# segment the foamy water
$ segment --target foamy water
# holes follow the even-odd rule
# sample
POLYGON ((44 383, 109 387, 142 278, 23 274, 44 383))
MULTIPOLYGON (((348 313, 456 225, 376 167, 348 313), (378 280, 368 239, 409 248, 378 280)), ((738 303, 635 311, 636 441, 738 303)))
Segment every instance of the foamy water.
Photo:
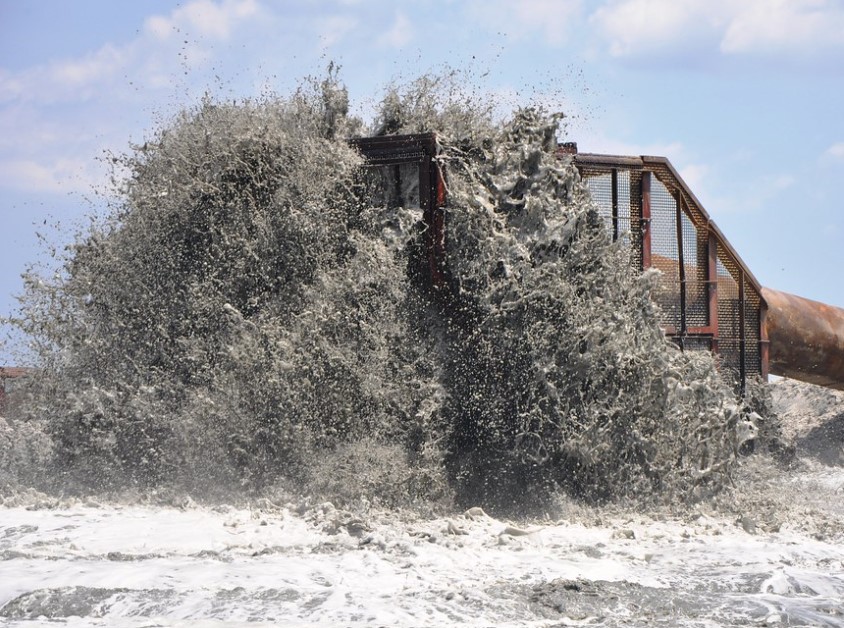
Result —
MULTIPOLYGON (((232 625, 535 626, 582 625, 613 626, 685 625, 690 626, 760 625, 843 626, 844 618, 844 548, 840 535, 819 533, 804 510, 782 511, 774 523, 754 513, 739 517, 691 509, 686 517, 590 512, 565 520, 511 524, 477 512, 433 520, 378 511, 360 519, 329 504, 308 508, 264 504, 261 508, 92 505, 42 507, 34 504, 0 509, 0 615, 8 625, 131 626, 232 625)), ((821 481, 844 487, 844 471, 826 469, 821 481)), ((807 471, 791 480, 815 487, 813 472, 807 471)))

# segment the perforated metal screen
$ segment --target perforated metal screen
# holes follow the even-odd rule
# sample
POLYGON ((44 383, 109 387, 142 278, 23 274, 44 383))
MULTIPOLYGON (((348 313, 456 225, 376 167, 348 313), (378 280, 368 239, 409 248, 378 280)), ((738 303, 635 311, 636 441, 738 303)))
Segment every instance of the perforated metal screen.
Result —
POLYGON ((764 306, 759 287, 688 188, 665 159, 657 158, 637 158, 582 154, 575 157, 575 161, 611 233, 618 237, 626 237, 631 249, 631 266, 642 271, 645 264, 662 271, 653 296, 660 309, 661 322, 667 336, 684 350, 709 350, 717 353, 722 372, 743 391, 747 378, 754 375, 764 375, 768 370, 762 359, 761 312, 764 306))
POLYGON ((583 179, 597 207, 599 215, 604 219, 608 235, 615 241, 619 241, 629 250, 631 266, 642 267, 640 227, 641 212, 640 203, 641 198, 639 173, 631 170, 614 168, 607 171, 601 170, 589 171, 583 175, 583 179))

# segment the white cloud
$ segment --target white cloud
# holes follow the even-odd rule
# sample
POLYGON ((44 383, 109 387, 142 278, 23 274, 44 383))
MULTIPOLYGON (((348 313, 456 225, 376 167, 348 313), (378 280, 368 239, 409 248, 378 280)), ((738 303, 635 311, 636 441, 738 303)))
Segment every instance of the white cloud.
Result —
POLYGON ((589 19, 603 37, 610 54, 617 57, 632 57, 657 53, 665 54, 683 52, 700 54, 794 56, 815 58, 833 51, 844 52, 844 6, 837 0, 730 0, 611 0, 593 12, 589 19))
POLYGON ((317 25, 318 31, 318 35, 320 42, 325 48, 329 48, 340 42, 357 27, 358 22, 355 18, 344 15, 334 15, 319 20, 317 25))
POLYGON ((680 176, 686 183, 691 191, 697 196, 699 190, 705 189, 706 179, 710 170, 709 166, 704 164, 688 164, 678 171, 680 176))
POLYGON ((632 143, 608 137, 600 133, 591 133, 585 132, 571 139, 578 141, 578 148, 580 152, 627 156, 660 156, 668 158, 672 163, 676 163, 683 159, 686 151, 682 143, 678 142, 658 142, 642 144, 638 143, 632 143))
POLYGON ((144 26, 145 30, 157 39, 162 40, 168 39, 175 34, 173 21, 164 16, 155 15, 148 18, 147 19, 144 26))
POLYGON ((568 38, 572 30, 579 22, 582 10, 582 0, 522 0, 515 2, 508 0, 475 0, 469 4, 469 10, 472 17, 501 32, 520 39, 538 33, 542 36, 546 43, 553 45, 563 44, 568 38))
POLYGON ((227 40, 237 25, 258 15, 258 6, 255 0, 194 0, 166 15, 154 15, 145 20, 143 32, 136 38, 120 45, 106 43, 96 50, 78 58, 62 59, 14 73, 0 70, 0 103, 16 101, 39 102, 80 102, 104 90, 114 90, 113 80, 122 81, 124 76, 132 76, 137 84, 144 84, 147 77, 152 83, 161 84, 155 78, 160 77, 162 68, 173 73, 182 63, 183 68, 196 68, 211 59, 209 40, 227 40))
POLYGON ((118 48, 110 44, 107 44, 95 52, 80 59, 63 60, 56 63, 50 67, 49 73, 54 80, 70 88, 88 85, 112 76, 124 66, 128 58, 127 50, 118 48))
POLYGON ((768 173, 749 178, 738 187, 733 184, 732 191, 725 192, 722 188, 717 192, 710 190, 707 181, 703 181, 699 191, 691 188, 710 211, 715 211, 721 214, 743 214, 756 212, 763 209, 784 192, 795 185, 797 180, 793 175, 782 173, 768 173))
POLYGON ((254 16, 258 11, 258 6, 255 0, 224 0, 221 4, 210 0, 195 0, 175 10, 168 16, 153 15, 145 21, 145 30, 159 39, 167 39, 179 32, 187 32, 200 36, 221 40, 225 40, 229 38, 233 26, 246 18, 254 16))
POLYGON ((844 142, 839 142, 832 145, 824 152, 823 157, 835 159, 840 159, 844 160, 844 142))
POLYGON ((789 53, 802 55, 833 48, 844 48, 844 9, 840 2, 829 2, 825 0, 746 0, 736 4, 742 8, 731 19, 721 42, 721 50, 728 54, 755 53, 789 53))
POLYGON ((217 65, 228 61, 219 51, 231 49, 230 40, 249 27, 248 22, 258 26, 259 7, 256 0, 193 0, 167 14, 148 17, 136 38, 125 41, 105 43, 85 54, 30 67, 14 72, 0 69, 0 188, 52 192, 87 189, 107 181, 105 171, 96 160, 106 146, 122 146, 138 129, 139 123, 148 126, 150 97, 164 101, 168 93, 184 99, 208 89, 217 65))
POLYGON ((56 194, 74 192, 90 192, 94 185, 104 180, 104 173, 99 172, 98 164, 89 160, 65 158, 59 158, 50 161, 27 159, 0 161, 0 188, 28 191, 36 190, 42 193, 51 193, 56 194))
POLYGON ((0 104, 14 100, 20 97, 25 88, 24 82, 20 74, 14 74, 0 67, 0 104))
POLYGON ((842 225, 839 223, 828 223, 823 226, 822 230, 822 234, 824 238, 835 242, 839 242, 842 232, 842 225))
POLYGON ((608 41, 610 55, 617 56, 634 55, 696 42, 708 39, 723 22, 721 0, 622 0, 607 4, 594 12, 589 18, 608 41))
POLYGON ((400 48, 408 44, 414 37, 414 32, 412 22, 402 13, 398 13, 390 29, 381 35, 378 39, 379 44, 390 47, 400 48))

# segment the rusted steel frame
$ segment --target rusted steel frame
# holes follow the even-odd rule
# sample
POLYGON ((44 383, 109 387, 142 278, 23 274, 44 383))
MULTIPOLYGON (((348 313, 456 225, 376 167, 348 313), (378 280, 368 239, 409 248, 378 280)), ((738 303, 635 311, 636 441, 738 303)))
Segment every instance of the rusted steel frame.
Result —
POLYGON ((663 167, 674 181, 671 185, 678 185, 684 194, 695 206, 701 217, 700 226, 704 226, 716 235, 720 244, 729 255, 744 272, 750 284, 757 292, 761 292, 762 286, 746 266, 741 258, 705 210, 704 207, 667 158, 655 156, 642 156, 640 160, 644 168, 653 167, 663 167))
POLYGON ((718 353, 718 295, 717 260, 717 237, 708 229, 707 234, 708 260, 707 269, 708 305, 708 322, 713 334, 712 345, 713 352, 718 353))
POLYGON ((742 396, 744 396, 746 389, 747 370, 746 359, 746 314, 745 273, 743 268, 739 267, 739 327, 740 331, 739 346, 740 370, 740 391, 742 396))
POLYGON ((10 367, 0 367, 0 380, 13 379, 33 374, 36 369, 25 367, 10 367))
POLYGON ((579 153, 573 156, 574 163, 580 168, 590 168, 605 169, 609 167, 617 167, 625 169, 641 169, 643 165, 642 159, 638 157, 609 155, 588 153, 579 153))
MULTIPOLYGON (((432 133, 401 136, 389 136, 355 139, 350 141, 351 145, 356 147, 365 158, 368 166, 376 167, 391 166, 408 163, 418 163, 419 191, 419 201, 423 214, 423 221, 426 226, 424 244, 431 281, 435 287, 440 288, 445 285, 445 218, 444 211, 446 191, 443 175, 435 159, 437 148, 436 135, 432 133)), ((396 179, 395 184, 400 186, 400 180, 396 179)))
POLYGON ((612 168, 611 173, 611 186, 612 208, 612 218, 613 242, 617 241, 619 236, 618 195, 618 168, 612 168))
POLYGON ((349 139, 349 144, 357 148, 366 159, 368 165, 374 166, 417 162, 423 159, 426 154, 433 154, 436 149, 436 136, 432 133, 390 136, 349 139))
POLYGON ((5 411, 6 407, 7 399, 6 380, 15 379, 25 377, 33 373, 35 369, 22 367, 0 367, 0 412, 5 411))
POLYGON ((429 213, 432 206, 432 202, 433 194, 431 188, 430 176, 431 164, 431 160, 430 156, 426 155, 419 164, 418 174, 419 180, 419 196, 420 204, 424 216, 429 213))
MULTIPOLYGON (((721 245, 738 266, 744 269, 748 280, 752 286, 757 292, 761 291, 761 285, 748 269, 741 258, 717 226, 711 219, 700 202, 667 158, 656 156, 623 156, 588 153, 578 153, 572 156, 575 164, 582 169, 606 170, 613 167, 642 171, 642 189, 643 205, 642 209, 643 231, 645 226, 644 220, 650 220, 650 211, 645 217, 644 197, 647 192, 648 200, 650 196, 650 181, 645 181, 646 177, 653 176, 653 169, 662 169, 666 171, 672 181, 664 182, 668 188, 679 187, 700 215, 698 219, 693 221, 697 226, 706 228, 715 234, 721 245)), ((643 259, 643 268, 647 268, 651 265, 643 259)))
POLYGON ((763 298, 760 307, 760 337, 759 348, 760 358, 761 376, 766 382, 769 376, 770 346, 767 325, 768 306, 763 298))
POLYGON ((682 194, 679 189, 675 189, 673 195, 675 206, 675 226, 677 242, 678 258, 678 266, 680 286, 679 296, 680 304, 680 348, 684 348, 683 336, 687 333, 686 315, 687 301, 687 289, 686 280, 684 246, 682 222, 683 209, 682 206, 682 194))
POLYGON ((764 287, 763 295, 768 307, 766 318, 766 330, 769 341, 769 365, 770 373, 844 391, 844 309, 764 287))
POLYGON ((425 203, 423 207, 423 218, 427 227, 426 234, 426 247, 430 273, 433 285, 437 288, 442 288, 446 285, 445 266, 445 218, 446 188, 441 169, 434 159, 432 155, 427 155, 420 169, 420 190, 425 190, 425 203))
POLYGON ((715 333, 714 329, 710 326, 701 326, 697 327, 687 327, 687 335, 714 335, 715 333))
POLYGON ((640 217, 642 260, 642 270, 650 268, 652 264, 651 259, 652 236, 651 235, 651 177, 652 175, 650 171, 643 171, 641 175, 641 219, 640 217))

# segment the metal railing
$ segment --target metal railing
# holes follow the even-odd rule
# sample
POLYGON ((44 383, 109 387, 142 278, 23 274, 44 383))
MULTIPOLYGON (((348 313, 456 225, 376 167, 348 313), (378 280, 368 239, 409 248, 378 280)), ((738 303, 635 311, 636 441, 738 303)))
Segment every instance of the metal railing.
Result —
POLYGON ((632 157, 577 153, 569 147, 561 153, 571 155, 615 241, 621 238, 629 245, 631 265, 640 271, 653 267, 661 271, 653 297, 660 308, 661 322, 667 336, 683 350, 710 350, 717 355, 723 372, 734 380, 743 393, 749 376, 768 376, 768 343, 765 329, 766 305, 760 285, 667 158, 646 156, 632 157))
MULTIPOLYGON (((630 249, 630 264, 639 271, 654 267, 662 272, 653 296, 660 308, 662 325, 666 335, 683 350, 710 350, 717 355, 723 372, 734 380, 742 394, 749 376, 768 376, 768 346, 765 328, 766 304, 759 284, 668 160, 662 157, 636 156, 632 157, 578 153, 575 143, 566 143, 559 147, 559 157, 573 160, 589 190, 613 240, 622 240, 630 249)), ((447 235, 447 202, 442 172, 436 160, 436 138, 434 133, 359 139, 352 141, 370 165, 365 194, 377 205, 411 205, 422 210, 425 229, 425 261, 433 286, 443 287, 447 273, 443 260, 447 235)))

